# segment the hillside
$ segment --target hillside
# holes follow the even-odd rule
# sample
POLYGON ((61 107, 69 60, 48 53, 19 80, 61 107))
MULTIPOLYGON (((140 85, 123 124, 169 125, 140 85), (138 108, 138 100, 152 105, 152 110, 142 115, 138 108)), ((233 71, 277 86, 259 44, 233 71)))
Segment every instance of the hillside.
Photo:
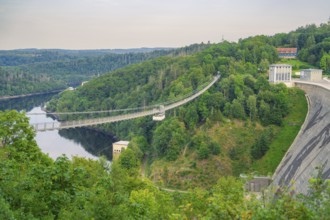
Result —
MULTIPOLYGON (((311 30, 312 24, 288 34, 279 34, 272 36, 258 36, 242 39, 237 43, 224 42, 213 45, 201 52, 186 56, 162 57, 120 69, 91 81, 87 85, 63 94, 50 102, 48 109, 52 111, 74 111, 119 109, 146 106, 174 99, 192 91, 199 85, 208 80, 215 72, 220 71, 222 79, 208 91, 195 101, 167 113, 167 119, 159 124, 146 118, 98 126, 104 130, 116 134, 120 139, 131 140, 132 149, 141 160, 147 154, 149 167, 146 175, 160 184, 185 189, 195 186, 210 188, 222 176, 237 176, 242 173, 256 173, 267 175, 273 172, 296 135, 305 117, 307 106, 303 93, 294 89, 289 89, 282 84, 272 85, 267 82, 268 65, 279 61, 275 46, 293 46, 292 35, 297 37, 301 51, 308 50, 312 47, 306 38, 304 43, 301 35, 318 35, 316 45, 323 47, 325 56, 329 51, 326 46, 328 25, 322 25, 311 30), (302 113, 296 119, 294 113, 298 111, 302 113)), ((296 65, 318 65, 314 62, 310 64, 296 61, 296 65)))
POLYGON ((195 188, 189 191, 181 192, 159 188, 148 179, 140 177, 138 168, 139 162, 130 148, 123 152, 118 161, 112 163, 111 167, 103 158, 97 161, 74 157, 71 161, 63 155, 54 161, 41 152, 34 140, 34 134, 24 114, 13 111, 0 112, 0 144, 0 219, 7 219, 137 219, 257 219, 329 219, 330 192, 328 183, 317 177, 311 180, 309 195, 292 196, 291 191, 284 189, 273 192, 264 193, 261 200, 252 195, 247 195, 244 189, 242 181, 233 177, 222 177, 208 190, 200 188, 195 188))
POLYGON ((8 96, 26 94, 32 93, 45 92, 67 88, 69 86, 76 86, 81 84, 81 82, 89 80, 103 74, 128 65, 141 62, 164 55, 171 56, 175 56, 193 53, 202 50, 210 45, 205 44, 196 44, 185 47, 176 49, 162 48, 148 48, 120 50, 61 50, 57 49, 43 50, 32 49, 18 50, 0 51, 0 96, 8 96))
POLYGON ((330 23, 324 23, 318 26, 314 24, 307 25, 304 27, 300 27, 296 30, 288 33, 277 34, 272 37, 273 38, 274 46, 279 47, 294 47, 298 48, 298 56, 299 60, 309 63, 310 65, 322 68, 325 73, 330 74, 330 57, 329 53, 330 49, 330 23))
MULTIPOLYGON (((161 176, 164 169, 152 162, 160 159, 166 161, 176 161, 182 153, 186 152, 188 162, 192 168, 198 164, 202 164, 201 178, 194 176, 195 171, 186 170, 184 175, 193 176, 200 186, 209 187, 214 184, 219 176, 238 175, 242 172, 249 171, 252 161, 260 159, 267 151, 269 143, 275 134, 271 126, 282 126, 284 117, 289 113, 289 100, 290 90, 282 85, 270 85, 266 78, 266 66, 258 71, 258 67, 270 63, 276 62, 278 58, 274 47, 269 44, 270 39, 262 36, 244 40, 240 43, 233 43, 225 42, 215 45, 203 51, 189 56, 167 57, 160 57, 146 62, 133 65, 122 68, 93 80, 74 91, 68 91, 64 93, 57 99, 52 100, 47 107, 49 111, 75 111, 117 109, 148 106, 177 98, 190 92, 209 79, 219 70, 222 75, 221 81, 204 94, 197 100, 180 108, 167 113, 168 119, 158 124, 147 118, 113 124, 100 125, 102 129, 110 131, 122 139, 132 140, 132 144, 137 155, 148 155, 151 164, 161 169, 161 176), (220 123, 225 131, 231 124, 225 121, 234 121, 236 136, 220 139, 216 137, 210 140, 210 134, 205 130, 220 123), (203 176, 214 172, 216 166, 226 167, 211 180, 204 184, 200 181, 203 176), (223 143, 245 134, 241 141, 227 146, 223 143), (258 142, 258 138, 267 138, 267 146, 257 146, 252 150, 253 146, 258 142), (248 162, 246 166, 239 165, 235 160, 243 155, 248 162), (245 148, 243 154, 234 151, 245 148), (255 131, 260 131, 260 135, 255 136, 255 131), (254 60, 248 60, 251 56, 255 56, 254 60), (244 53, 246 58, 239 56, 244 53)), ((151 179, 157 179, 151 169, 150 174, 151 179)))

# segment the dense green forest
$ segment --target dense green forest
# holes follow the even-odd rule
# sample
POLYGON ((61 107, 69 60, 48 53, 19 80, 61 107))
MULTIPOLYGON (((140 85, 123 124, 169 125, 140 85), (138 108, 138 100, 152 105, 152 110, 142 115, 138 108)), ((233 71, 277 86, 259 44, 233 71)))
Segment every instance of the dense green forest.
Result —
POLYGON ((140 62, 150 58, 166 54, 166 50, 148 53, 111 54, 99 55, 86 54, 86 52, 77 53, 76 55, 66 51, 57 51, 37 50, 27 51, 23 50, 23 52, 19 51, 5 51, 0 57, 1 67, 0 65, 1 83, 1 96, 16 95, 32 93, 45 92, 53 90, 63 89, 69 86, 75 86, 94 77, 132 63, 140 62))
POLYGON ((0 96, 6 96, 19 95, 33 93, 45 92, 67 88, 69 86, 76 86, 81 84, 81 82, 90 80, 90 79, 130 64, 137 63, 157 57, 166 55, 171 56, 185 55, 197 52, 209 46, 209 44, 196 44, 177 49, 164 48, 146 49, 148 48, 120 50, 83 50, 79 51, 63 50, 39 50, 33 49, 6 51, 0 51, 0 96))
POLYGON ((35 133, 28 124, 28 119, 24 114, 13 111, 0 112, 0 200, 0 219, 137 219, 263 219, 330 219, 330 191, 329 184, 317 176, 310 180, 310 190, 308 196, 301 195, 293 197, 291 189, 283 189, 265 192, 261 199, 245 192, 242 181, 233 177, 220 177, 210 190, 195 188, 185 192, 173 192, 157 187, 150 181, 140 176, 139 167, 139 161, 135 156, 134 152, 129 148, 122 153, 119 159, 110 166, 103 158, 97 161, 80 158, 74 158, 70 160, 64 156, 58 158, 54 161, 40 151, 34 140, 35 133))
POLYGON ((17 68, 4 68, 0 67, 0 96, 11 96, 28 94, 33 93, 37 93, 48 92, 56 90, 64 90, 67 86, 59 81, 54 80, 46 74, 35 75, 24 72, 17 68))

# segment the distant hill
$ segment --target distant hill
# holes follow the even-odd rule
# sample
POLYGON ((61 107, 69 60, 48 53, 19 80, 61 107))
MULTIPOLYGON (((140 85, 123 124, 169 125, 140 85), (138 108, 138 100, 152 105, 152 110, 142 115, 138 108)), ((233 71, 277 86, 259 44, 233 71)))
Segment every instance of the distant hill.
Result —
POLYGON ((96 57, 111 54, 127 54, 134 53, 132 54, 141 53, 149 53, 155 51, 167 51, 176 49, 174 48, 142 48, 120 49, 102 49, 80 50, 54 49, 38 49, 31 48, 27 49, 7 50, 0 50, 0 66, 15 66, 35 63, 40 62, 61 61, 65 61, 68 59, 92 57, 96 57))
POLYGON ((179 56, 194 53, 210 46, 205 44, 195 44, 186 47, 177 49, 165 48, 149 48, 123 49, 81 50, 43 49, 42 50, 34 49, 28 49, 0 51, 0 96, 17 95, 29 93, 34 93, 43 92, 51 90, 62 89, 69 86, 77 86, 82 82, 128 65, 141 62, 161 56, 179 56))

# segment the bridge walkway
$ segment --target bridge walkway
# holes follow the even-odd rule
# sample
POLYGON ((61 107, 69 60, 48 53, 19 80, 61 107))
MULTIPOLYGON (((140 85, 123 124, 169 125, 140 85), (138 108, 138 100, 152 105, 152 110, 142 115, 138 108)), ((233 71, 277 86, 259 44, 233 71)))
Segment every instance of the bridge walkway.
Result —
MULTIPOLYGON (((72 128, 79 127, 96 125, 100 124, 117 122, 137 118, 158 114, 162 111, 155 106, 144 107, 146 110, 141 111, 132 113, 100 118, 86 119, 69 121, 57 122, 53 122, 37 123, 32 125, 36 131, 41 131, 72 128)), ((209 89, 214 83, 220 79, 220 75, 218 73, 208 85, 196 92, 190 96, 177 101, 173 103, 169 102, 164 104, 164 110, 166 111, 178 107, 187 103, 191 101, 199 96, 209 89)), ((75 114, 73 111, 67 114, 75 114)))

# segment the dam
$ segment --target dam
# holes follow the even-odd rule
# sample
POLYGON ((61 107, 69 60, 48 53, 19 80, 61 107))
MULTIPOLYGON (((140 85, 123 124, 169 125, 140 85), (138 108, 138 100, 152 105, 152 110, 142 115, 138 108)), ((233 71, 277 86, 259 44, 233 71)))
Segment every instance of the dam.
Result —
POLYGON ((300 88, 305 91, 309 107, 309 110, 304 123, 299 133, 277 168, 273 176, 273 186, 287 187, 298 193, 308 194, 309 180, 317 175, 321 168, 322 173, 321 175, 323 179, 330 179, 330 82, 323 80, 318 82, 294 81, 295 86, 300 88))

